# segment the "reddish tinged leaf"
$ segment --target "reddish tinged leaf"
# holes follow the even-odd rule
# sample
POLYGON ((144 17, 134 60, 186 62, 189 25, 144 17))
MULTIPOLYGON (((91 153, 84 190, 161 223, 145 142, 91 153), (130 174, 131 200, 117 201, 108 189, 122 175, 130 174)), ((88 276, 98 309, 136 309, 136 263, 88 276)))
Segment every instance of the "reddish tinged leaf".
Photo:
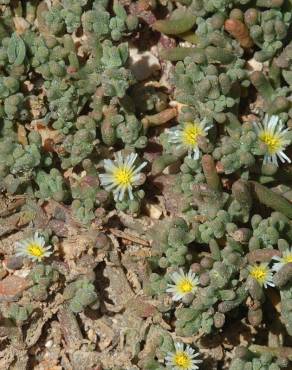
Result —
POLYGON ((250 48, 252 47, 254 43, 249 34, 249 31, 247 27, 244 23, 237 19, 227 19, 225 22, 224 26, 226 31, 230 33, 240 44, 243 48, 250 48))

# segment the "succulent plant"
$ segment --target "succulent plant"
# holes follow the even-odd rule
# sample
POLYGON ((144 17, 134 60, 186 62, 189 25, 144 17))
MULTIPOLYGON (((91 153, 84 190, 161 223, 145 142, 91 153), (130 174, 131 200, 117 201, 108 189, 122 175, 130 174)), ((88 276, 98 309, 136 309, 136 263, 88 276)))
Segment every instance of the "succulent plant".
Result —
POLYGON ((271 369, 288 368, 292 358, 288 335, 292 335, 292 206, 291 169, 292 115, 291 92, 292 83, 291 0, 162 0, 154 1, 62 0, 40 1, 0 0, 0 185, 1 195, 0 226, 1 245, 0 292, 2 367, 21 369, 46 365, 78 369, 92 368, 161 370, 169 367, 192 370, 203 361, 202 368, 271 369), (244 338, 246 346, 235 349, 229 328, 240 322, 251 332, 244 338), (34 238, 20 240, 14 249, 10 241, 26 232, 24 228, 42 230, 42 250, 34 238), (208 341, 213 341, 214 351, 209 351, 208 341), (18 294, 5 294, 15 288, 18 294), (15 280, 16 288, 6 283, 15 280))
POLYGON ((65 288, 63 296, 64 296, 65 300, 69 300, 69 307, 72 312, 78 313, 82 311, 88 306, 98 308, 99 304, 98 296, 95 291, 94 285, 86 279, 80 279, 70 284, 65 288))

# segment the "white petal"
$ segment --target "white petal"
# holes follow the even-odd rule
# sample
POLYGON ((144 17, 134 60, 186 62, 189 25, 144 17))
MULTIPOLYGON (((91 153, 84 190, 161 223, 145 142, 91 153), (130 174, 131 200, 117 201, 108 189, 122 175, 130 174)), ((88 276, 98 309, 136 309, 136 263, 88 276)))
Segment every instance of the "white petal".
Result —
POLYGON ((110 191, 118 185, 115 184, 110 184, 112 185, 108 185, 104 186, 105 190, 109 192, 110 191))
POLYGON ((289 163, 291 163, 291 161, 289 157, 282 151, 280 151, 279 154, 280 160, 284 163, 286 161, 289 163), (283 162, 282 160, 283 158, 283 162))
POLYGON ((134 163, 136 160, 138 155, 135 153, 136 154, 132 153, 128 158, 128 166, 131 167, 134 163))
POLYGON ((141 171, 147 164, 147 162, 144 162, 133 171, 133 175, 136 174, 136 173, 141 171))
POLYGON ((133 200, 134 198, 132 190, 132 188, 130 185, 128 188, 128 193, 130 200, 133 200))
POLYGON ((116 166, 114 164, 112 160, 106 160, 105 158, 104 163, 104 167, 106 171, 106 172, 110 172, 111 173, 115 171, 116 170, 116 166))

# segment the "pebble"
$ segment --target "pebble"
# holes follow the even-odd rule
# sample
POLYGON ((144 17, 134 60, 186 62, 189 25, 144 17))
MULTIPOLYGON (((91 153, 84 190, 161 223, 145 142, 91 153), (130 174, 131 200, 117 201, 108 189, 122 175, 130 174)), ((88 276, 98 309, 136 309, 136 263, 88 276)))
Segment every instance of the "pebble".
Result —
POLYGON ((45 343, 45 347, 47 348, 51 348, 53 344, 53 340, 49 340, 45 343))
POLYGON ((3 261, 4 267, 8 270, 16 270, 20 269, 23 265, 23 257, 19 257, 13 256, 7 258, 3 261))
POLYGON ((17 301, 23 291, 28 288, 29 284, 27 280, 23 278, 16 276, 8 276, 0 282, 0 302, 10 302, 17 301))
POLYGON ((130 50, 129 67, 132 72, 138 81, 141 81, 146 79, 150 77, 150 76, 161 68, 160 65, 158 58, 154 56, 151 52, 148 51, 140 52, 137 48, 131 47, 130 50))

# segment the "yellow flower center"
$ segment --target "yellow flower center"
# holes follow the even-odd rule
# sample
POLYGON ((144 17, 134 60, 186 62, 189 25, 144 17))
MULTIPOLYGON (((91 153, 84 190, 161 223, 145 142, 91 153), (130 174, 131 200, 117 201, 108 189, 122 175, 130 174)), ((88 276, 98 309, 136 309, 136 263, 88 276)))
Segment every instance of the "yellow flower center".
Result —
POLYGON ((127 186, 131 185, 133 176, 132 174, 132 170, 124 167, 125 168, 120 168, 116 169, 113 175, 115 180, 118 185, 122 185, 127 186))
POLYGON ((37 244, 30 244, 27 248, 27 252, 33 256, 37 257, 41 257, 41 259, 44 255, 44 251, 43 247, 37 244))
POLYGON ((197 146, 197 142, 198 136, 203 134, 203 131, 201 127, 196 123, 187 123, 182 133, 182 142, 187 146, 195 147, 197 146))
POLYGON ((188 280, 186 279, 184 279, 178 283, 178 288, 179 292, 186 294, 191 292, 193 288, 193 284, 188 280))
POLYGON ((284 257, 283 256, 283 261, 286 263, 291 263, 292 261, 292 254, 290 254, 288 255, 284 257))
POLYGON ((261 284, 263 284, 266 280, 268 272, 266 267, 260 266, 256 266, 250 271, 250 275, 255 279, 261 284))
POLYGON ((174 360, 174 364, 182 369, 187 369, 189 368, 191 364, 190 357, 184 352, 177 352, 175 355, 174 360))
POLYGON ((266 144, 269 154, 274 154, 280 149, 281 145, 281 139, 276 135, 266 131, 263 131, 259 136, 260 140, 266 144))

